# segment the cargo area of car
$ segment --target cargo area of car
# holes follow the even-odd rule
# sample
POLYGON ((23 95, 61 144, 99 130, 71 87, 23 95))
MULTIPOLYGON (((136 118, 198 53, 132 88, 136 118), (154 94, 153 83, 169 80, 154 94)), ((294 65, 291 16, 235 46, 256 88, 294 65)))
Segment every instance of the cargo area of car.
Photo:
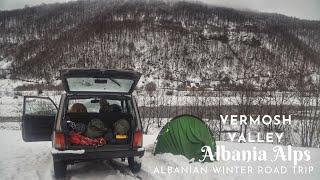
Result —
POLYGON ((124 112, 120 111, 116 112, 110 111, 112 112, 67 112, 64 117, 62 124, 64 131, 66 135, 66 149, 70 149, 74 150, 79 149, 110 150, 110 151, 117 150, 129 149, 132 145, 133 131, 132 125, 133 117, 130 112, 124 112), (104 130, 100 136, 92 137, 89 136, 87 130, 92 120, 98 120, 103 122, 103 126, 104 130), (129 126, 128 130, 120 133, 115 130, 115 124, 120 121, 127 121, 129 126), (80 130, 77 127, 80 123, 85 129, 80 130), (74 140, 75 137, 81 139, 75 143, 74 140), (89 143, 91 142, 97 142, 95 143, 89 143))

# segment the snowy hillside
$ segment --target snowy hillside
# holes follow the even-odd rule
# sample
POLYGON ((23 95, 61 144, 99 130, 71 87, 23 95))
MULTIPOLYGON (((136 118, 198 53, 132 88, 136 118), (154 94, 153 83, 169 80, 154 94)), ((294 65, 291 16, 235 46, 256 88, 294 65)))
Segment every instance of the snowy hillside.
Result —
MULTIPOLYGON (((72 165, 68 167, 67 179, 146 179, 150 180, 175 179, 205 179, 228 180, 236 180, 261 179, 265 180, 274 179, 289 179, 296 180, 300 179, 309 180, 315 180, 319 179, 320 169, 320 150, 311 148, 294 148, 294 150, 299 149, 310 150, 312 159, 307 163, 301 163, 298 165, 308 167, 313 165, 314 169, 310 174, 294 174, 290 170, 285 174, 281 175, 256 174, 256 175, 233 173, 225 175, 220 170, 220 173, 210 169, 212 168, 240 166, 251 166, 256 167, 260 166, 267 167, 287 167, 289 170, 293 163, 280 161, 272 162, 234 162, 230 161, 224 162, 223 161, 210 163, 190 163, 187 159, 182 156, 175 156, 171 154, 153 155, 152 151, 157 134, 144 136, 144 145, 147 151, 143 159, 143 163, 141 172, 137 174, 132 174, 127 166, 126 162, 122 162, 118 160, 99 162, 89 162, 72 165), (187 168, 191 169, 193 173, 171 173, 167 168, 178 169, 187 168), (206 173, 194 173, 194 169, 200 169, 202 168, 210 168, 206 173)), ((2 144, 0 150, 0 175, 2 180, 13 179, 53 179, 53 172, 51 152, 51 142, 27 143, 23 142, 21 138, 21 131, 17 129, 19 124, 9 123, 0 123, 0 141, 2 144)), ((252 149, 254 146, 271 152, 274 145, 262 144, 244 144, 225 142, 216 142, 220 145, 225 145, 226 148, 235 149, 252 149)))
POLYGON ((294 90, 300 87, 311 89, 317 81, 316 77, 319 72, 320 22, 295 19, 281 15, 241 11, 227 8, 207 6, 203 4, 188 2, 150 1, 138 0, 132 1, 94 0, 45 5, 17 10, 0 12, 0 64, 11 62, 9 67, 12 71, 12 77, 45 79, 51 81, 58 78, 58 69, 69 67, 135 69, 144 75, 139 85, 141 88, 151 81, 160 81, 159 86, 163 88, 180 88, 184 89, 189 82, 194 83, 197 87, 208 88, 217 88, 217 84, 221 84, 226 89, 237 89, 244 86, 256 89, 294 90))

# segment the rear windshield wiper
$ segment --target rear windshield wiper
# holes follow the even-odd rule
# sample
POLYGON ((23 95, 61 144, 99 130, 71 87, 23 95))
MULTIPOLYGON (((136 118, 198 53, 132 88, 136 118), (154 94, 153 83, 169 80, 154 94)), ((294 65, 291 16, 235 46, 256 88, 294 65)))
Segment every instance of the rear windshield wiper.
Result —
POLYGON ((110 78, 109 79, 119 86, 120 87, 121 87, 120 83, 115 80, 116 79, 110 78))

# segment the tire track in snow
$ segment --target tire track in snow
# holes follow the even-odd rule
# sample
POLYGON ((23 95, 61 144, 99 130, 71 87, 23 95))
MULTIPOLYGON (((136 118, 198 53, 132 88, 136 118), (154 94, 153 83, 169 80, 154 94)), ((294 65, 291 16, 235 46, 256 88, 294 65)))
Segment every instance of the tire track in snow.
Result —
MULTIPOLYGON (((133 174, 129 168, 127 164, 122 164, 124 163, 114 160, 108 160, 107 163, 112 166, 115 170, 119 170, 121 173, 132 177, 136 179, 143 180, 155 179, 148 173, 148 172, 143 169, 143 165, 141 169, 137 174, 133 174)), ((144 162, 145 161, 142 161, 142 165, 144 162)))
POLYGON ((132 173, 127 165, 121 163, 114 160, 108 160, 105 162, 112 166, 113 169, 114 167, 114 170, 119 170, 120 172, 121 173, 125 175, 127 175, 133 177, 137 179, 142 179, 141 177, 132 173))

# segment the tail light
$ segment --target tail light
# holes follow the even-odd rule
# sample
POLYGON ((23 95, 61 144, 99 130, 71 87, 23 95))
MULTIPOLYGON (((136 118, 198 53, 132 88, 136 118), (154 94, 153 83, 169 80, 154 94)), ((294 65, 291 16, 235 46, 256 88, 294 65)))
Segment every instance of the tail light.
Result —
POLYGON ((65 137, 63 133, 61 133, 55 132, 54 137, 54 145, 56 149, 60 149, 61 150, 65 149, 65 137))
POLYGON ((138 130, 140 131, 136 131, 134 134, 133 143, 133 147, 142 147, 143 139, 143 135, 142 131, 138 130))

